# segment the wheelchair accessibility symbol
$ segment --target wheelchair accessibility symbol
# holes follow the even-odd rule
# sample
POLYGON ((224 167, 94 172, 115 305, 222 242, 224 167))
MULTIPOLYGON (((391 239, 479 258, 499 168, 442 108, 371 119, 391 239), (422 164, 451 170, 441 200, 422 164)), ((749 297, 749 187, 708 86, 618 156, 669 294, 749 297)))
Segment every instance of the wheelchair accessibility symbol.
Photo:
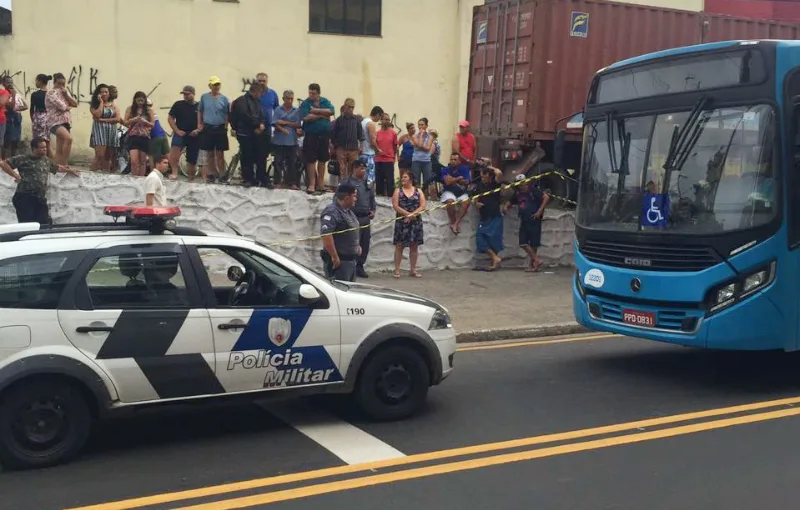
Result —
POLYGON ((644 206, 641 217, 643 226, 656 227, 666 227, 667 223, 667 219, 669 212, 669 194, 645 194, 644 206))

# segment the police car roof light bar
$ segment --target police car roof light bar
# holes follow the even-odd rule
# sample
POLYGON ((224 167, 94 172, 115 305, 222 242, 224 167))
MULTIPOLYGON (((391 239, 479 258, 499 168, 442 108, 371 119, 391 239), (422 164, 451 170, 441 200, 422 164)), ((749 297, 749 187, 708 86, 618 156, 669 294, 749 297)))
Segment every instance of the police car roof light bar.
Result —
POLYGON ((103 213, 112 217, 115 223, 124 216, 126 225, 137 225, 147 229, 154 234, 161 234, 166 230, 176 228, 176 221, 173 219, 181 214, 180 208, 176 206, 163 207, 133 206, 121 205, 116 206, 106 206, 103 213))

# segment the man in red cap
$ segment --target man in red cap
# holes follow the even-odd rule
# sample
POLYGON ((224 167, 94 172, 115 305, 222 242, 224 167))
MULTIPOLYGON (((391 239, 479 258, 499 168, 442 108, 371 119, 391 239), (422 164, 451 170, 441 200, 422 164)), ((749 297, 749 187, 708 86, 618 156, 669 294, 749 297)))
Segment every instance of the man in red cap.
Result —
POLYGON ((452 139, 451 148, 453 154, 458 154, 460 159, 460 164, 468 166, 473 171, 476 157, 476 140, 474 135, 470 131, 470 123, 465 120, 459 121, 459 130, 452 139))

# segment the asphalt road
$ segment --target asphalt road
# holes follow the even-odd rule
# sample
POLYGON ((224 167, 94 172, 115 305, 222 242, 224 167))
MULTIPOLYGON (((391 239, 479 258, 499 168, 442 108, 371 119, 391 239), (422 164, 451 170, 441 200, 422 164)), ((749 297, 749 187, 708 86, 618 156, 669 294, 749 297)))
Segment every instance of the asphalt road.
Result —
POLYGON ((104 510, 132 508, 217 510, 239 508, 309 509, 314 508, 406 510, 410 508, 471 509, 738 509, 783 510, 796 504, 800 453, 793 443, 800 429, 800 354, 706 352, 626 338, 599 335, 462 347, 453 376, 431 391, 428 409, 417 418, 397 423, 366 423, 340 399, 311 399, 271 405, 235 405, 152 411, 102 424, 86 455, 69 465, 38 471, 0 473, 0 510, 94 509, 104 510))

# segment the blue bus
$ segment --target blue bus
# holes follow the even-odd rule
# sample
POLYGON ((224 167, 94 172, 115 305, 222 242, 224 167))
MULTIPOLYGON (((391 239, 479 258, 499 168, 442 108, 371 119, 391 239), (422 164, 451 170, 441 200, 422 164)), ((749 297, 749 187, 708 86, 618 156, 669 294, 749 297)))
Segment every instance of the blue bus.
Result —
POLYGON ((583 148, 576 218, 574 314, 579 323, 590 329, 694 347, 736 350, 798 350, 800 335, 800 41, 730 41, 670 49, 625 60, 598 71, 591 85, 584 111, 583 148))

